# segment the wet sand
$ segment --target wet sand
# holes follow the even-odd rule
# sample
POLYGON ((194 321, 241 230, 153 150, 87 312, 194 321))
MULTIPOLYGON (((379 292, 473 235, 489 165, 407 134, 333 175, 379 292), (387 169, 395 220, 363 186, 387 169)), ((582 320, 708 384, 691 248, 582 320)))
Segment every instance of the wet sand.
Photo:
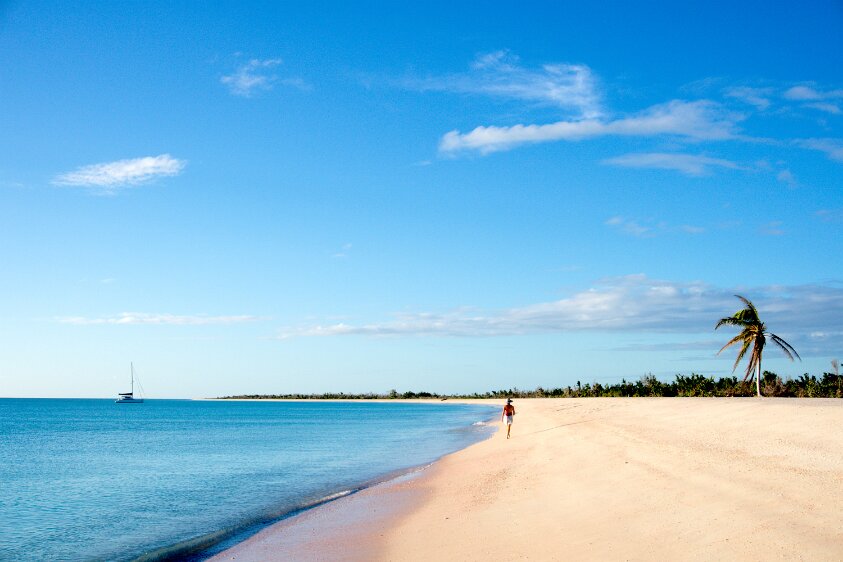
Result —
POLYGON ((243 543, 218 555, 214 560, 487 560, 499 557, 534 560, 843 560, 843 400, 821 399, 692 398, 608 399, 518 399, 512 440, 499 431, 493 438, 446 457, 416 477, 378 486, 272 526, 243 543))

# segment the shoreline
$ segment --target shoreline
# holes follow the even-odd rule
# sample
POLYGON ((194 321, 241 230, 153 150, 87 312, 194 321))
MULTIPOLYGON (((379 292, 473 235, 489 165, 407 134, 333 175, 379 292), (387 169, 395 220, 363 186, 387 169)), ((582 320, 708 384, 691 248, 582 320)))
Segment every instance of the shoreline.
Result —
MULTIPOLYGON (((270 529, 281 528, 298 528, 301 524, 315 518, 322 518, 324 513, 345 512, 348 506, 371 502, 371 498, 413 480, 444 457, 463 449, 459 449, 421 464, 387 472, 347 489, 332 493, 311 503, 301 505, 273 518, 244 524, 241 528, 220 530, 147 553, 135 559, 138 562, 150 562, 154 560, 182 560, 186 558, 193 562, 217 559, 230 551, 234 551, 270 529)), ((374 400, 368 399, 355 400, 341 399, 302 400, 292 399, 193 399, 204 401, 293 402, 365 402, 396 403, 393 399, 374 400)), ((441 402, 427 399, 402 399, 401 403, 432 404, 441 402)), ((452 405, 489 406, 475 401, 461 402, 453 401, 452 405)), ((491 437, 494 433, 489 433, 478 441, 468 444, 468 448, 491 437)), ((489 425, 490 416, 472 425, 489 425)), ((265 559, 259 556, 256 560, 265 559)))
POLYGON ((209 562, 236 560, 240 562, 275 560, 294 560, 301 562, 324 560, 370 560, 376 557, 376 551, 372 546, 383 525, 387 525, 392 518, 399 517, 410 511, 415 503, 421 499, 413 484, 418 479, 438 460, 428 465, 416 468, 408 472, 298 512, 266 526, 242 540, 208 556, 202 555, 199 559, 209 562), (360 521, 366 521, 362 527, 360 521))
MULTIPOLYGON (((422 499, 416 484, 432 468, 446 458, 486 442, 495 437, 499 429, 483 439, 464 448, 444 455, 425 464, 388 474, 339 497, 299 510, 268 524, 221 550, 210 548, 198 553, 197 561, 218 562, 230 560, 260 562, 268 560, 295 560, 299 562, 323 560, 372 560, 377 551, 370 546, 376 539, 382 527, 411 511, 414 505, 422 499)), ((401 402, 410 403, 496 406, 499 400, 456 400, 402 399, 401 402)), ((300 401, 295 399, 234 399, 246 401, 300 401)), ((393 403, 393 399, 358 400, 360 401, 393 403)), ((490 425, 496 419, 492 416, 482 422, 490 425)), ((325 401, 347 402, 351 400, 319 399, 325 401)))
POLYGON ((320 560, 427 560, 434 555, 448 559, 485 560, 505 553, 514 557, 547 560, 630 560, 791 559, 836 560, 843 554, 843 511, 843 403, 836 399, 666 398, 546 399, 516 399, 517 414, 511 441, 499 430, 493 437, 446 456, 410 480, 331 503, 330 509, 311 509, 309 516, 266 528, 254 537, 210 559, 231 561, 301 559, 314 552, 320 560))

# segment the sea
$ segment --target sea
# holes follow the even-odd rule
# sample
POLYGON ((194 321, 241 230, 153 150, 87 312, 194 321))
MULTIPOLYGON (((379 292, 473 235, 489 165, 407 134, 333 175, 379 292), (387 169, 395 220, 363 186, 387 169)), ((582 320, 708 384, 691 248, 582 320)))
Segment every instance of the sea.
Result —
POLYGON ((376 402, 318 402, 147 400, 142 404, 116 404, 110 399, 0 399, 0 561, 178 560, 201 561, 274 522, 430 464, 442 456, 489 437, 494 429, 488 422, 498 412, 488 406, 376 402))

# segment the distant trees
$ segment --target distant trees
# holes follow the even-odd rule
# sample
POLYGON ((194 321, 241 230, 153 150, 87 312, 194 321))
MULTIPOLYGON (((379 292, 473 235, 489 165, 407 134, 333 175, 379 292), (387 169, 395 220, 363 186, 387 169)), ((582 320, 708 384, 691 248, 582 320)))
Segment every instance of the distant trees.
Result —
MULTIPOLYGON (((533 390, 520 389, 516 387, 469 394, 439 394, 435 393, 391 390, 383 394, 375 393, 347 394, 341 393, 301 394, 247 395, 223 397, 231 399, 331 399, 382 400, 421 399, 444 400, 449 398, 468 399, 547 398, 624 397, 748 397, 757 394, 757 389, 748 380, 740 380, 734 376, 716 378, 696 373, 687 375, 677 374, 671 382, 662 381, 650 373, 633 382, 622 379, 620 383, 608 384, 595 382, 555 388, 539 387, 533 390)), ((787 397, 843 397, 841 390, 843 379, 838 373, 825 372, 819 377, 806 373, 794 379, 783 379, 774 372, 764 371, 760 378, 764 396, 787 397)))
POLYGON ((751 378, 754 370, 757 396, 761 396, 760 386, 762 353, 768 337, 775 344, 793 361, 794 356, 800 358, 795 349, 785 341, 774 334, 767 332, 765 324, 760 320, 758 313, 752 302, 740 295, 734 295, 745 304, 745 308, 738 311, 730 317, 723 318, 716 323, 715 330, 724 325, 735 326, 742 328, 741 332, 720 349, 718 354, 734 344, 742 344, 733 368, 733 373, 751 346, 751 351, 744 382, 751 378))

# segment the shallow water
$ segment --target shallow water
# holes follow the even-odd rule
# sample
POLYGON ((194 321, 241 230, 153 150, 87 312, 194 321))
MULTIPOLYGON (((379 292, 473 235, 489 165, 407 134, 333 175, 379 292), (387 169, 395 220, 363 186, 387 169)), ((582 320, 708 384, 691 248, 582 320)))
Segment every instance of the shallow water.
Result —
POLYGON ((110 400, 0 399, 0 560, 127 560, 210 533, 248 529, 330 496, 359 488, 390 474, 427 463, 489 435, 490 427, 476 424, 495 413, 487 406, 348 402, 255 402, 148 400, 143 404, 115 404, 110 400))

